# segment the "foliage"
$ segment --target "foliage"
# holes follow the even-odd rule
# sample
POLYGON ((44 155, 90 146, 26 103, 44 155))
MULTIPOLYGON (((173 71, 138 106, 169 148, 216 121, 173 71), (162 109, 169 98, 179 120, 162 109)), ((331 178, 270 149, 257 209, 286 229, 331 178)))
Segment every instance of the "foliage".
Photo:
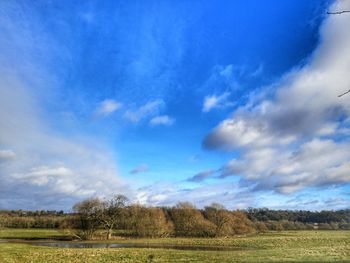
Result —
POLYGON ((129 208, 129 217, 130 219, 129 228, 135 236, 142 237, 166 237, 172 235, 174 230, 174 227, 171 221, 168 221, 162 208, 149 208, 143 207, 139 205, 135 205, 129 208))
POLYGON ((204 217, 201 212, 197 209, 190 203, 179 203, 178 205, 170 210, 170 215, 175 227, 175 232, 176 236, 204 237, 211 237, 215 236, 216 227, 213 223, 206 219, 204 217))
POLYGON ((266 208, 258 209, 253 208, 249 208, 246 212, 249 218, 253 221, 278 221, 285 220, 294 222, 309 223, 329 223, 333 222, 337 223, 341 223, 345 222, 350 223, 350 209, 345 210, 331 211, 316 211, 294 210, 296 211, 290 210, 271 210, 266 208))
POLYGON ((74 205, 73 210, 75 213, 75 217, 70 218, 68 222, 68 228, 73 229, 77 229, 81 230, 75 235, 83 239, 91 239, 96 231, 100 225, 100 213, 103 208, 103 204, 100 199, 96 198, 90 198, 78 203, 74 205))
POLYGON ((98 237, 95 232, 99 230, 99 236, 104 235, 103 239, 111 239, 113 231, 118 236, 157 237, 166 237, 170 236, 185 237, 228 237, 236 235, 243 235, 253 233, 264 233, 268 231, 299 230, 309 230, 313 229, 324 230, 343 230, 350 229, 350 210, 312 212, 308 211, 273 210, 265 209, 255 209, 251 208, 245 211, 231 211, 224 208, 221 204, 213 203, 202 210, 187 202, 180 203, 173 207, 166 208, 158 207, 147 207, 130 204, 127 198, 122 195, 117 195, 109 199, 102 200, 97 198, 90 198, 76 204, 73 208, 73 213, 67 213, 52 211, 25 211, 21 210, 13 211, 0 211, 0 227, 7 228, 59 228, 64 233, 79 239, 90 239, 98 237))
POLYGON ((256 232, 253 223, 249 220, 245 214, 239 211, 232 212, 227 210, 222 206, 214 203, 210 206, 206 207, 204 213, 206 218, 210 221, 216 226, 215 233, 216 236, 231 236, 237 234, 244 234, 256 232))

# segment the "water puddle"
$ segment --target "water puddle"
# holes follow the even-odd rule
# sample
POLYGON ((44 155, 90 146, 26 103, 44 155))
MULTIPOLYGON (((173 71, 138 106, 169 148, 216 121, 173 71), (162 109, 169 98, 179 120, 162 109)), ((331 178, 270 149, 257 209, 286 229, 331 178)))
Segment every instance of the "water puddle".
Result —
POLYGON ((169 249, 184 250, 217 251, 238 251, 247 250, 244 248, 235 247, 219 246, 204 246, 182 245, 160 244, 150 244, 146 243, 142 244, 122 243, 105 243, 101 242, 97 243, 89 243, 66 241, 32 241, 17 239, 8 240, 4 239, 0 239, 0 243, 14 243, 27 244, 35 246, 41 246, 57 248, 72 248, 76 249, 93 248, 150 248, 169 249))
POLYGON ((60 248, 80 248, 78 249, 87 248, 156 248, 165 249, 188 250, 193 250, 214 251, 224 251, 243 250, 242 248, 238 248, 218 246, 197 246, 175 245, 151 244, 135 244, 113 243, 89 243, 67 242, 25 242, 28 244, 38 246, 42 246, 60 248))

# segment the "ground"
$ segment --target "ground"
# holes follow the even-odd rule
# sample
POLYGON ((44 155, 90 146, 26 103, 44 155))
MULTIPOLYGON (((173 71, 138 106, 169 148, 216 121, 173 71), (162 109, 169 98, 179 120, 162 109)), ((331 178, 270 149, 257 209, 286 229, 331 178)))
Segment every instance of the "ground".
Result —
MULTIPOLYGON (((224 246, 232 251, 226 251, 181 250, 152 248, 129 248, 79 249, 53 248, 14 243, 0 243, 0 262, 69 262, 336 262, 350 262, 350 231, 286 231, 284 232, 274 232, 258 235, 230 238, 214 238, 210 239, 198 238, 177 238, 155 239, 123 239, 112 242, 125 243, 152 244, 194 246, 224 246)), ((65 235, 55 230, 40 230, 6 229, 0 231, 0 239, 15 238, 53 238, 62 237, 65 235)))

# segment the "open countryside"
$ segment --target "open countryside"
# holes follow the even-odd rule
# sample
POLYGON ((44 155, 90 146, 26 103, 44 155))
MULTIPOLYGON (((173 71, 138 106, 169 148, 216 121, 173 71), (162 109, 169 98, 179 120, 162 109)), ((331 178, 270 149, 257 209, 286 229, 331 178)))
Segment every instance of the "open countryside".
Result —
POLYGON ((241 262, 350 262, 350 0, 94 0, 0 0, 0 263, 32 263, 187 262, 210 263, 241 262))

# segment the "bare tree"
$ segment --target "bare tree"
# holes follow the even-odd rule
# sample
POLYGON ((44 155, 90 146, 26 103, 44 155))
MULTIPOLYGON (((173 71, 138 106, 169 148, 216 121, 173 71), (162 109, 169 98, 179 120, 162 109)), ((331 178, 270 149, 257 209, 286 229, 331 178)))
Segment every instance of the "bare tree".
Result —
POLYGON ((89 198, 78 203, 73 206, 73 210, 76 215, 78 223, 76 224, 80 231, 78 235, 83 239, 91 239, 98 228, 100 224, 100 220, 99 218, 101 209, 103 205, 102 201, 98 198, 89 198))
POLYGON ((230 224, 231 220, 231 216, 230 212, 225 209, 221 204, 215 203, 213 203, 209 206, 205 207, 205 215, 208 220, 215 224, 216 228, 216 236, 228 236, 232 234, 230 230, 231 226, 230 224))
POLYGON ((106 238, 109 240, 110 239, 112 235, 112 231, 118 224, 119 223, 120 224, 125 214, 125 209, 129 201, 127 197, 123 195, 116 195, 111 199, 103 202, 102 204, 102 208, 99 212, 99 219, 103 227, 107 230, 107 234, 106 238))

